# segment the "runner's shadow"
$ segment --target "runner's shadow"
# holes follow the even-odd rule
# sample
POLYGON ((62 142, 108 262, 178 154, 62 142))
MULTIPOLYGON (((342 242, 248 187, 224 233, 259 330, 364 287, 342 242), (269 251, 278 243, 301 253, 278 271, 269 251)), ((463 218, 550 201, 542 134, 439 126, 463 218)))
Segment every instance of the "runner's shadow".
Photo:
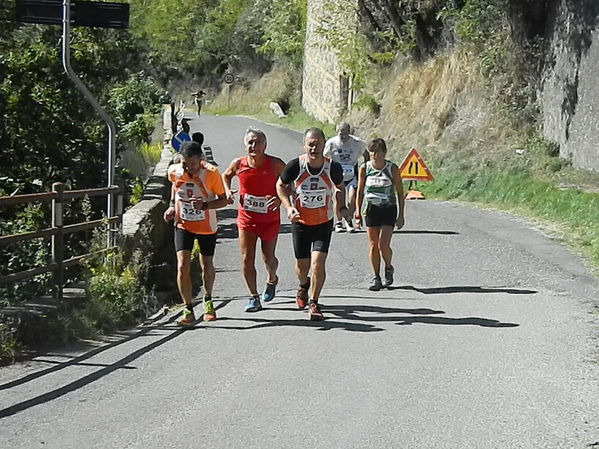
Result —
POLYGON ((341 318, 351 320, 374 321, 387 321, 385 322, 397 321, 397 325, 409 325, 415 323, 450 325, 472 325, 484 327, 516 327, 520 325, 513 323, 503 323, 496 320, 476 317, 458 318, 451 318, 436 316, 435 315, 445 314, 445 311, 422 308, 418 309, 412 309, 392 308, 369 305, 350 305, 348 306, 332 306, 323 308, 323 312, 329 312, 341 318), (358 314, 359 312, 382 314, 396 314, 393 316, 362 316, 358 314), (400 314, 421 315, 419 316, 410 316, 406 317, 396 316, 400 314))
POLYGON ((397 234, 403 234, 416 235, 423 234, 450 235, 459 235, 460 233, 456 231, 444 230, 406 230, 400 229, 402 230, 396 230, 392 233, 397 234))
MULTIPOLYGON (((228 321, 242 321, 256 324, 248 326, 228 326, 210 325, 210 329, 235 330, 253 330, 266 328, 292 326, 297 327, 307 327, 316 328, 320 331, 327 331, 335 329, 340 329, 355 332, 380 332, 385 330, 370 324, 336 321, 329 318, 322 321, 311 321, 304 317, 296 319, 280 319, 272 320, 260 318, 229 318, 223 317, 218 320, 219 322, 228 321)), ((287 309, 292 311, 298 312, 298 309, 287 309)), ((326 314, 326 308, 322 311, 326 314)), ((275 309, 278 310, 285 310, 283 309, 275 309)))
POLYGON ((461 293, 497 293, 520 294, 535 294, 539 292, 535 290, 495 287, 467 286, 451 286, 443 287, 421 288, 408 285, 403 286, 392 286, 387 288, 390 290, 411 290, 426 294, 438 294, 461 293))

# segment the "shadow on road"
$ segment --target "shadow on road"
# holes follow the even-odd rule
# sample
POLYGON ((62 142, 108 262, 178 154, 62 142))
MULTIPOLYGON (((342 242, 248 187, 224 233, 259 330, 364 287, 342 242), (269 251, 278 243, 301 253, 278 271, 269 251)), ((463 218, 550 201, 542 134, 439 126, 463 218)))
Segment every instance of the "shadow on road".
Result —
MULTIPOLYGON (((112 364, 106 365, 101 369, 61 387, 30 399, 0 410, 0 419, 17 413, 58 398, 87 385, 119 369, 132 369, 127 365, 145 354, 188 331, 188 328, 181 328, 158 326, 148 326, 137 332, 113 343, 108 344, 65 362, 60 362, 56 365, 0 385, 0 390, 8 389, 34 380, 41 377, 74 365, 84 366, 89 364, 81 362, 100 353, 142 336, 151 336, 152 330, 167 329, 172 332, 168 335, 145 346, 135 351, 112 364)), ((179 312, 170 317, 166 323, 172 323, 179 317, 183 310, 182 308, 179 312)), ((233 299, 221 301, 215 308, 217 310, 227 305, 233 299)), ((197 321, 202 322, 202 316, 197 321)))
MULTIPOLYGON (((254 323, 248 326, 216 326, 212 325, 209 327, 227 330, 252 330, 265 328, 287 326, 316 327, 322 330, 340 329, 355 332, 378 332, 386 330, 369 323, 374 322, 394 322, 398 325, 410 325, 414 323, 449 325, 468 325, 484 327, 506 328, 519 327, 517 323, 504 323, 497 320, 477 317, 453 318, 435 316, 445 314, 445 311, 422 308, 409 309, 405 308, 394 308, 371 305, 343 305, 327 306, 321 304, 321 309, 327 318, 323 321, 311 321, 304 317, 299 317, 295 319, 278 319, 274 320, 259 318, 254 315, 247 318, 221 318, 218 322, 229 321, 240 321, 254 323), (359 313, 379 314, 379 316, 369 316, 359 315, 359 313), (331 314, 335 317, 347 321, 337 321, 331 318, 331 314), (415 315, 417 316, 398 316, 399 314, 415 315)), ((277 307, 272 310, 297 313, 301 311, 293 307, 277 307)))
POLYGON ((498 287, 464 286, 454 286, 440 287, 422 288, 406 285, 404 286, 396 286, 388 287, 389 290, 411 290, 426 294, 438 294, 461 293, 497 293, 520 294, 534 294, 539 293, 535 290, 521 289, 498 287))
POLYGON ((396 230, 392 233, 397 234, 406 234, 415 235, 424 234, 429 235, 427 234, 446 235, 459 235, 459 232, 455 231, 445 230, 405 230, 401 229, 403 230, 396 230))

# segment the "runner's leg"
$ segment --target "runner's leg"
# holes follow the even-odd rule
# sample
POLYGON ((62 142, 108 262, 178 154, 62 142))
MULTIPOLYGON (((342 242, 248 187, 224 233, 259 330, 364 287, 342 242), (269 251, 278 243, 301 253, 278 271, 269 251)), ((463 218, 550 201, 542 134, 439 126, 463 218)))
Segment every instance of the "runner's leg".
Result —
POLYGON ((311 252, 311 268, 312 274, 311 291, 310 298, 315 302, 317 302, 325 282, 326 276, 325 264, 327 256, 327 252, 316 251, 311 252))
POLYGON ((380 276, 380 262, 379 241, 380 239, 381 227, 366 227, 369 244, 369 258, 373 272, 374 276, 380 276))
POLYGON ((275 255, 275 251, 277 242, 277 236, 273 239, 268 241, 261 241, 261 247, 262 257, 268 274, 267 283, 274 284, 277 280, 277 270, 279 262, 275 255))
POLYGON ((200 261, 202 268, 202 272, 205 294, 208 298, 212 296, 213 286, 215 278, 215 269, 213 263, 213 256, 208 256, 200 255, 200 261))
POLYGON ((348 216, 350 217, 350 221, 353 226, 353 220, 355 208, 356 192, 356 188, 352 185, 349 189, 348 196, 347 194, 348 202, 347 206, 348 210, 348 216))
POLYGON ((378 246, 380 253, 380 255, 384 261, 386 267, 390 267, 392 258, 393 252, 390 245, 391 238, 393 234, 393 227, 389 226, 381 226, 380 230, 380 234, 378 246))
POLYGON ((300 285, 306 285, 308 282, 308 275, 310 267, 310 258, 304 258, 300 259, 296 259, 295 269, 298 280, 300 285))
POLYGON ((257 238, 257 234, 253 231, 239 229, 239 240, 242 262, 242 269, 244 278, 249 291, 251 295, 257 295, 257 285, 256 278, 257 276, 255 266, 255 254, 257 238))
POLYGON ((181 250, 176 252, 177 260, 177 283, 182 300, 187 305, 192 305, 192 287, 190 274, 191 258, 191 252, 186 250, 181 250))

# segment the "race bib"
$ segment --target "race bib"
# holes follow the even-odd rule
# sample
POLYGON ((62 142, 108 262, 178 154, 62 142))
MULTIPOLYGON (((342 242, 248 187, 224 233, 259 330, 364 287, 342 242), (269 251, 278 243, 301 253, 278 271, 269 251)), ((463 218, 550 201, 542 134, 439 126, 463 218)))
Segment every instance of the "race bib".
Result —
POLYGON ((373 187, 387 187, 392 185, 392 181, 388 178, 383 176, 368 176, 365 181, 366 186, 373 187))
POLYGON ((343 173, 343 177, 344 181, 350 181, 354 178, 355 174, 354 167, 353 165, 342 165, 343 173))
POLYGON ((252 212, 260 213, 264 214, 268 212, 267 208, 267 204, 268 200, 266 197, 255 196, 247 194, 243 194, 243 206, 244 210, 252 212))
POLYGON ((201 221, 205 219, 205 211, 203 210, 193 208, 190 203, 181 202, 180 205, 181 205, 180 214, 181 219, 188 221, 201 221))
POLYGON ((314 209, 321 208, 325 206, 326 194, 326 189, 319 189, 317 190, 310 190, 302 191, 300 195, 300 203, 302 207, 309 209, 314 209))
POLYGON ((381 205, 386 203, 390 201, 387 195, 379 193, 371 192, 366 194, 366 199, 368 203, 375 205, 381 205))

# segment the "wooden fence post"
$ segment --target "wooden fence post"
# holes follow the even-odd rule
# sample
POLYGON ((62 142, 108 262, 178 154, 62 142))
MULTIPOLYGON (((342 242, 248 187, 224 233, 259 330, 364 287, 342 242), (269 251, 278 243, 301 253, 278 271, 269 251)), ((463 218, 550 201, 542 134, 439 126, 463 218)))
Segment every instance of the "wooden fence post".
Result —
POLYGON ((51 251, 52 263, 57 264, 57 268, 54 272, 54 296, 58 299, 62 299, 63 294, 64 276, 64 268, 63 264, 64 258, 64 244, 63 221, 63 201, 64 183, 57 182, 52 184, 52 191, 57 194, 56 198, 52 200, 52 228, 56 228, 58 232, 52 236, 51 251))

